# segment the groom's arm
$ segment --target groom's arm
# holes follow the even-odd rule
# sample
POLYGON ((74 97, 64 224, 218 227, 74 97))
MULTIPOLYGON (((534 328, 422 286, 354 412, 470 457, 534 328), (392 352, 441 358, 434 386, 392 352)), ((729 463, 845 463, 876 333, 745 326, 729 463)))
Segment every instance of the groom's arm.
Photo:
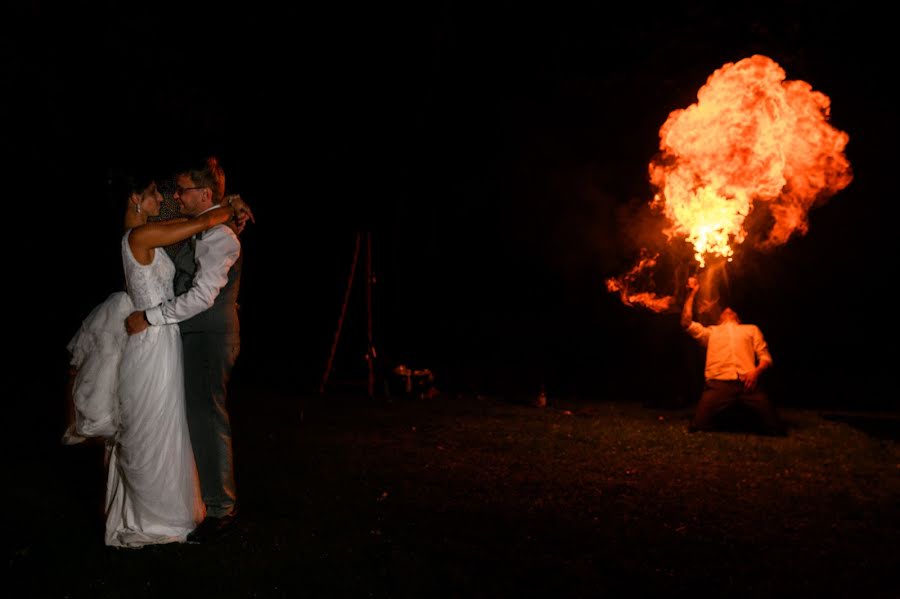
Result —
POLYGON ((196 243, 195 258, 198 267, 192 287, 185 293, 159 306, 146 310, 147 321, 153 325, 178 323, 188 319, 211 307, 222 288, 227 284, 229 270, 240 256, 240 243, 235 233, 227 226, 217 226, 210 230, 196 243))

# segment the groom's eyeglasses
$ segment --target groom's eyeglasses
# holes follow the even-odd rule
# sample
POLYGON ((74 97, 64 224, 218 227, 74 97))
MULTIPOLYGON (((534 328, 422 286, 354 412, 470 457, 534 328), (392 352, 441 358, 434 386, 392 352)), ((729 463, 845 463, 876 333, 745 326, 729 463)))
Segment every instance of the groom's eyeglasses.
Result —
POLYGON ((186 187, 176 186, 174 193, 182 196, 185 192, 195 190, 203 189, 206 187, 204 186, 186 187))

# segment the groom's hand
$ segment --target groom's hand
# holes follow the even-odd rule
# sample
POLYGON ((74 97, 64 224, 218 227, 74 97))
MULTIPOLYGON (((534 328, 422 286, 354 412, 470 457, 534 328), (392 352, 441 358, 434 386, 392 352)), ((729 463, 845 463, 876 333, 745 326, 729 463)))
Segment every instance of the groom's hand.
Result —
POLYGON ((131 335, 141 332, 148 328, 149 324, 145 317, 145 313, 142 311, 137 311, 130 314, 125 321, 125 327, 128 334, 131 335))

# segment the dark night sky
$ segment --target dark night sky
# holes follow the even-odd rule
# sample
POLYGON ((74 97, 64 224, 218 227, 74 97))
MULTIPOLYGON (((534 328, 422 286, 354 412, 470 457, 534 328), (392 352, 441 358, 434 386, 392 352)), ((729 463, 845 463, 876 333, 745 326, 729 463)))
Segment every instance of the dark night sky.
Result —
MULTIPOLYGON (((246 381, 309 390, 318 382, 334 331, 356 230, 369 226, 375 231, 376 341, 386 357, 436 371, 439 388, 531 394, 542 381, 553 392, 655 398, 691 393, 699 371, 696 350, 680 331, 676 315, 657 315, 625 307, 603 290, 603 279, 630 266, 635 249, 621 215, 651 198, 646 168, 658 147, 658 130, 670 111, 690 105, 708 76, 722 65, 760 52, 780 63, 790 79, 803 79, 832 99, 832 124, 850 134, 848 153, 856 177, 851 186, 812 213, 810 233, 767 255, 751 255, 731 273, 776 356, 771 381, 786 405, 888 406, 888 398, 875 393, 891 370, 887 357, 871 345, 892 338, 895 326, 887 286, 894 274, 896 100, 888 92, 898 55, 886 16, 852 3, 840 9, 806 1, 724 8, 689 1, 658 10, 632 2, 615 17, 605 3, 566 8, 550 2, 540 4, 439 2, 410 7, 266 8, 258 3, 234 8, 121 9, 112 1, 101 7, 57 9, 34 1, 13 9, 2 26, 3 147, 17 199, 10 213, 23 240, 12 274, 32 299, 19 338, 28 362, 50 372, 65 367, 64 345, 88 311, 119 285, 118 212, 104 197, 108 168, 215 152, 225 165, 231 188, 247 197, 259 220, 244 235, 246 261, 241 300, 245 348, 235 375, 246 381), (26 251, 37 244, 53 252, 47 261, 26 251)), ((346 335, 345 375, 358 360, 362 305, 352 304, 346 335)))

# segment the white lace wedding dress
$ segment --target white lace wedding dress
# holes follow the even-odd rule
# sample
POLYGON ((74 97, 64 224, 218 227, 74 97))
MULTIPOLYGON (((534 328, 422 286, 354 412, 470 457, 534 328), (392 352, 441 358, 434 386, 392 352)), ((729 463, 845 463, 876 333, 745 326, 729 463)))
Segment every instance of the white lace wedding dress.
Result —
MULTIPOLYGON (((106 545, 137 548, 144 545, 184 541, 187 534, 203 519, 204 509, 186 421, 182 349, 178 325, 150 326, 141 333, 125 338, 119 359, 115 385, 105 382, 112 377, 99 375, 92 378, 105 383, 96 387, 113 389, 116 397, 114 415, 102 415, 102 409, 95 409, 93 417, 103 422, 113 419, 117 424, 110 446, 106 499, 106 545)), ((122 254, 128 295, 136 311, 149 308, 173 297, 174 264, 163 249, 156 249, 150 265, 141 265, 133 258, 128 241, 130 230, 122 238, 122 254)), ((88 345, 86 331, 98 323, 107 323, 121 317, 120 326, 124 329, 123 306, 128 303, 118 294, 114 294, 94 311, 70 345, 70 349, 88 345)), ((87 405, 79 408, 76 394, 76 410, 83 413, 87 405)), ((102 406, 105 402, 94 398, 94 406, 102 406)), ((109 346, 101 342, 106 352, 110 354, 109 346)))

